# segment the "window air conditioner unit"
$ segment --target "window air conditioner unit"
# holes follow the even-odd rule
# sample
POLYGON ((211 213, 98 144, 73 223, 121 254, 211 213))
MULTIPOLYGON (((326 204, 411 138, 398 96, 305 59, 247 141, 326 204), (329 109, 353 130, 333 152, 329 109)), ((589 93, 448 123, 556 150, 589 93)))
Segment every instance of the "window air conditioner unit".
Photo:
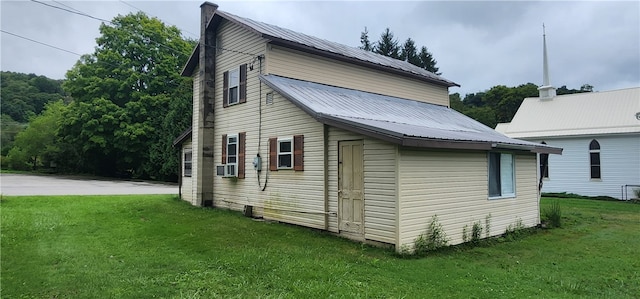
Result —
POLYGON ((237 165, 234 163, 231 164, 219 165, 216 166, 216 174, 217 176, 228 177, 236 177, 237 175, 237 165))

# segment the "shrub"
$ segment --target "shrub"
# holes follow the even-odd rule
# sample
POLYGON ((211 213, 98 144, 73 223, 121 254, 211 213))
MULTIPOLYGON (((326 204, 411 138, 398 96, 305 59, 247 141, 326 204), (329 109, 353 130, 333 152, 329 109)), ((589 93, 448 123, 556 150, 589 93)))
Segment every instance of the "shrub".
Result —
POLYGON ((515 223, 509 225, 506 229, 504 235, 505 239, 510 240, 514 240, 519 238, 526 234, 526 228, 523 223, 522 219, 518 218, 515 223))
POLYGON ((417 239, 414 241, 416 254, 423 254, 429 251, 431 251, 447 246, 449 241, 444 230, 442 226, 439 222, 436 215, 434 215, 429 225, 426 233, 419 235, 417 239))
POLYGON ((547 221, 548 225, 551 227, 561 227, 561 210, 560 205, 558 200, 555 200, 550 207, 546 208, 543 212, 544 216, 547 221))
POLYGON ((635 188, 637 189, 633 189, 633 193, 635 196, 635 198, 640 198, 640 188, 635 188))

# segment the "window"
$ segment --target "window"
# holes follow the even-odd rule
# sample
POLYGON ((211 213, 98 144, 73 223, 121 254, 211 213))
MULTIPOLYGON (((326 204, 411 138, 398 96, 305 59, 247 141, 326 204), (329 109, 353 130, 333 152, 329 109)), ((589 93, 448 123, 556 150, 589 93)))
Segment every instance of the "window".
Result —
POLYGON ((240 103, 246 103, 246 97, 247 65, 243 64, 236 68, 230 70, 223 73, 223 107, 226 107, 240 103))
POLYGON ((183 176, 187 177, 191 177, 192 175, 192 153, 191 149, 186 149, 184 150, 183 159, 183 176))
POLYGON ((270 171, 276 171, 284 169, 292 169, 296 171, 304 171, 304 139, 303 135, 296 135, 292 137, 280 138, 269 138, 269 167, 270 171))
POLYGON ((593 179, 601 179, 601 172, 600 149, 600 145, 595 139, 590 142, 589 148, 590 160, 590 178, 593 179))
MULTIPOLYGON (((539 156, 540 170, 540 174, 541 178, 549 178, 549 154, 540 154, 539 156)), ((540 143, 546 145, 546 142, 543 141, 540 143)))
POLYGON ((242 132, 235 135, 222 135, 222 164, 235 164, 234 172, 238 178, 245 178, 245 152, 246 132, 242 132))
POLYGON ((227 137, 227 160, 225 164, 233 164, 237 163, 237 145, 238 141, 237 140, 237 136, 232 135, 227 137))
POLYGON ((515 196, 514 162, 514 158, 512 154, 492 152, 489 153, 489 198, 507 197, 511 197, 515 196))
POLYGON ((293 162, 293 146, 291 138, 285 139, 278 139, 278 150, 277 155, 278 169, 291 169, 293 162))
POLYGON ((239 83, 239 69, 236 69, 229 71, 229 78, 228 99, 228 104, 230 105, 238 103, 238 99, 239 93, 238 95, 239 83))

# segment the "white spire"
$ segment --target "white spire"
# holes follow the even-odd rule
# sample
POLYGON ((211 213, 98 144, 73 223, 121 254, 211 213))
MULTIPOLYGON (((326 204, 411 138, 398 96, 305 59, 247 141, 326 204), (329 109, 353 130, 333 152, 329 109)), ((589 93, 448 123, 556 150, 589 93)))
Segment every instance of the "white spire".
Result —
POLYGON ((555 87, 551 86, 549 77, 548 62, 546 42, 546 36, 545 27, 543 23, 543 85, 538 88, 539 92, 539 98, 542 100, 546 100, 553 99, 556 95, 556 91, 555 87))

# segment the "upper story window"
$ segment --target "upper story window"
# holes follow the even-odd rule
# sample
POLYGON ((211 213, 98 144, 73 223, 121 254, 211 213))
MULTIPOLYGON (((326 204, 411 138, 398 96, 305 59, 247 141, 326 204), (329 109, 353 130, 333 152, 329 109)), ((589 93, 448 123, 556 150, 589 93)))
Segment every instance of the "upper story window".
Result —
POLYGON ((271 172, 284 169, 293 169, 297 171, 304 171, 304 139, 303 135, 294 135, 296 136, 283 138, 269 138, 269 164, 271 172))
MULTIPOLYGON (((539 155, 539 160, 540 166, 539 164, 540 170, 540 176, 543 178, 549 178, 549 154, 544 154, 544 153, 539 155)), ((546 142, 543 141, 540 143, 546 145, 546 142)))
POLYGON ((590 178, 593 179, 601 179, 601 172, 600 149, 600 145, 597 140, 596 141, 595 139, 590 142, 589 146, 590 162, 590 178))
POLYGON ((223 73, 223 107, 228 107, 228 106, 246 102, 247 86, 247 65, 243 64, 238 67, 234 68, 223 73))
POLYGON ((239 90, 239 69, 240 68, 229 71, 229 77, 228 98, 228 104, 230 105, 238 103, 239 98, 238 88, 239 90))
POLYGON ((512 154, 495 152, 489 152, 489 198, 514 197, 515 195, 515 184, 514 157, 512 154))

